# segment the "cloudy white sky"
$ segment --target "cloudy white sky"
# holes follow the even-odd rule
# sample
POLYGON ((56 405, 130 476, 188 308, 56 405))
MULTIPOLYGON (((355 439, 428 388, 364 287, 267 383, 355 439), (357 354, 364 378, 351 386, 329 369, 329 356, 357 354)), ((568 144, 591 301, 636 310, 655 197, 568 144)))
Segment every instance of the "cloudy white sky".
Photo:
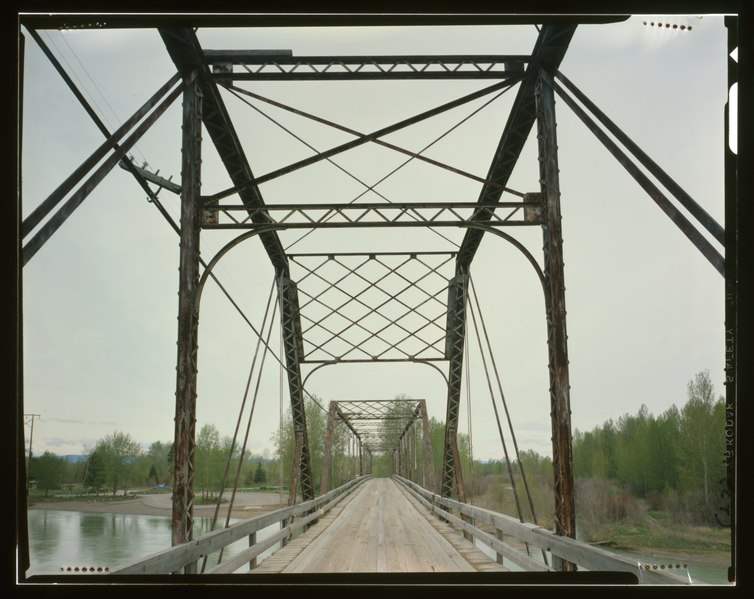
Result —
MULTIPOLYGON (((179 240, 128 173, 116 168, 23 270, 25 413, 41 414, 34 427, 34 453, 78 454, 115 429, 127 432, 142 444, 173 439, 179 240)), ((561 101, 557 104, 573 427, 584 431, 646 405, 654 415, 685 401, 687 381, 707 368, 718 393, 724 393, 724 280, 561 101)), ((635 16, 622 23, 579 26, 560 69, 720 222, 724 223, 723 124, 726 99, 726 30, 720 15, 673 17, 692 30, 659 30, 642 24, 649 17, 635 16)), ((512 246, 487 234, 471 267, 520 447, 550 454, 550 431, 546 335, 542 291, 532 268, 512 246)), ((537 35, 534 25, 520 26, 431 27, 198 29, 203 48, 291 49, 297 55, 530 53, 537 35)), ((41 34, 113 130, 176 71, 156 29, 139 30, 46 31, 41 34)), ((27 36, 24 80, 23 213, 24 217, 103 141, 101 135, 33 41, 27 36)), ((242 84, 247 88, 365 133, 490 85, 485 82, 406 82, 272 83, 242 84)), ((202 299, 199 339, 198 425, 213 423, 227 436, 233 432, 257 338, 212 285, 202 299)), ((399 394, 427 399, 430 415, 444 420, 446 397, 444 380, 429 367, 413 364, 325 366, 308 378, 307 389, 323 400, 392 398, 399 394)), ((506 119, 515 89, 484 108, 432 148, 426 155, 484 177, 506 119)), ((223 94, 256 176, 310 155, 312 151, 233 96, 223 94)), ((315 232, 296 245, 296 252, 361 251, 453 251, 453 245, 430 232, 404 231, 315 232)), ((273 272, 258 240, 244 243, 219 264, 217 274, 259 329, 273 272)), ((266 203, 350 202, 364 187, 328 164, 321 163, 261 186, 266 203)), ((391 201, 476 201, 480 184, 425 164, 412 163, 376 188, 391 201)), ((469 402, 463 385, 461 430, 472 430, 474 455, 481 460, 503 455, 474 338, 471 342, 469 402)), ((136 146, 134 160, 180 180, 180 105, 176 102, 136 146)), ((254 452, 274 451, 270 438, 279 423, 281 392, 279 364, 267 358, 249 444, 254 452)), ((370 186, 405 160, 406 156, 369 144, 334 159, 370 186)), ((386 138, 416 152, 478 108, 489 98, 484 98, 386 138)), ((351 137, 258 103, 260 108, 321 151, 351 137)), ((536 138, 532 135, 508 185, 518 191, 538 191, 536 138)), ((230 186, 207 135, 203 148, 203 194, 230 186)), ((230 236, 229 232, 207 231, 202 235, 202 256, 208 261, 230 236)), ((542 232, 533 228, 511 231, 541 261, 542 232)), ((177 221, 179 200, 165 190, 159 196, 177 221)), ((285 246, 296 240, 300 232, 280 233, 285 246)), ((458 243, 464 232, 451 229, 446 235, 458 243)), ((288 405, 287 384, 282 385, 283 404, 288 405)))

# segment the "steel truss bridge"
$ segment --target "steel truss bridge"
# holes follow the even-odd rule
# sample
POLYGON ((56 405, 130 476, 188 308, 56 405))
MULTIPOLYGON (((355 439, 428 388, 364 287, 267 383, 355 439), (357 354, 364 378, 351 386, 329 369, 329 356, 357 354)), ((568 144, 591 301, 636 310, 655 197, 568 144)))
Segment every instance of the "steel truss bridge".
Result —
MULTIPOLYGON (((368 502, 377 496, 397 514, 413 508, 416 515, 406 518, 441 534, 465 556, 467 571, 505 571, 507 564, 534 571, 617 570, 636 573, 636 564, 576 541, 568 357, 555 108, 556 96, 578 116, 721 275, 731 266, 722 256, 725 230, 572 83, 559 69, 578 24, 562 20, 542 25, 530 54, 471 56, 294 56, 290 51, 203 49, 193 27, 157 27, 177 72, 135 114, 113 133, 106 128, 36 30, 61 25, 52 17, 28 18, 23 24, 100 128, 107 140, 20 224, 22 238, 21 265, 27 265, 115 165, 128 170, 181 237, 172 524, 172 549, 135 561, 114 574, 194 573, 207 555, 248 536, 249 549, 215 567, 212 572, 281 572, 328 534, 349 510, 365 510, 378 519, 385 514, 368 502), (274 269, 284 346, 284 360, 295 433, 289 507, 195 538, 193 529, 195 432, 198 365, 198 325, 201 295, 217 264, 231 249, 252 238, 259 238, 274 269), (550 393, 555 525, 551 531, 519 519, 469 505, 458 452, 459 414, 470 292, 470 267, 485 234, 501 238, 520 250, 535 270, 545 296, 550 393), (366 144, 377 144, 479 183, 480 191, 473 201, 265 204, 260 185, 366 144), (322 477, 315 482, 307 425, 303 368, 349 363, 423 362, 442 372, 448 385, 441 470, 434 473, 425 400, 336 400, 329 405, 322 477), (379 130, 363 133, 284 104, 238 85, 250 82, 347 81, 396 80, 488 80, 489 86, 379 130), (507 89, 515 90, 515 99, 483 178, 386 141, 383 137, 473 100, 507 89), (351 135, 353 139, 259 176, 253 171, 222 97, 227 92, 281 108, 351 135), (285 250, 278 233, 288 230, 360 229, 387 229, 396 237, 417 229, 464 229, 463 241, 455 251, 427 251, 296 254, 285 250), (171 182, 126 158, 131 148, 177 98, 183 99, 181 182, 171 182), (358 464, 351 481, 334 489, 330 477, 334 430, 344 425, 353 437, 358 464), (521 193, 506 186, 531 132, 538 142, 539 187, 521 193), (202 191, 202 129, 206 131, 230 178, 231 187, 209 193, 202 191), (201 233, 217 229, 235 231, 235 237, 207 262, 200 258, 201 233), (519 227, 537 227, 542 233, 542 265, 514 236, 519 227), (371 459, 379 453, 392 456, 394 481, 371 478, 371 459), (181 195, 180 223, 174 223, 156 195, 162 189, 181 195), (293 557, 256 563, 258 556, 276 542, 293 557), (276 522, 281 530, 271 539, 257 541, 256 532, 276 522), (468 539, 486 544, 497 558, 478 557, 468 539), (637 165, 641 165, 669 191, 664 193, 637 165), (668 196, 672 196, 693 218, 685 217, 668 196)), ((425 568, 409 560, 391 567, 370 543, 387 528, 348 529, 374 554, 360 562, 375 570, 425 568)), ((683 582, 671 573, 646 572, 646 581, 683 582)), ((335 544, 346 546, 346 537, 334 535, 335 544)), ((84 17, 72 17, 65 22, 70 27, 84 17)))

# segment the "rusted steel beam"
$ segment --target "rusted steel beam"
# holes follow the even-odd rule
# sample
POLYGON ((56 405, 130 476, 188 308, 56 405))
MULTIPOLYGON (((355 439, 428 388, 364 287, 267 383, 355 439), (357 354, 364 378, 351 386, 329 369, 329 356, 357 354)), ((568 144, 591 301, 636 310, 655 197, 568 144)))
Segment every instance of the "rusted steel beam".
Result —
POLYGON ((420 400, 418 410, 422 425, 422 437, 424 449, 424 463, 426 486, 429 491, 437 493, 437 486, 433 463, 433 455, 431 437, 427 409, 425 400, 420 400))
MULTIPOLYGON (((540 65, 557 69, 577 28, 572 22, 567 24, 547 24, 542 27, 532 53, 532 58, 513 104, 502 135, 485 179, 496 184, 485 184, 480 192, 478 203, 484 205, 497 204, 527 140, 535 119, 535 110, 534 89, 540 65)), ((471 229, 464 235, 457 262, 457 271, 468 270, 485 232, 471 229)))
POLYGON ((330 477, 330 470, 332 458, 332 452, 333 438, 335 426, 335 420, 337 413, 337 404, 332 400, 329 407, 323 458, 320 489, 321 495, 329 491, 330 477))
POLYGON ((675 196, 678 200, 714 237, 721 244, 725 244, 725 232, 723 227, 708 213, 676 182, 610 119, 578 88, 560 72, 556 71, 555 76, 615 137, 618 141, 624 145, 653 176, 675 196))
MULTIPOLYGON (((119 147, 102 164, 40 229, 23 248, 23 264, 25 265, 78 207, 133 146, 165 111, 181 93, 183 89, 183 84, 171 92, 119 147)), ((200 201, 197 197, 197 206, 200 201)))
MULTIPOLYGON (((251 182, 239 195, 244 205, 251 207, 263 207, 265 204, 258 186, 254 182, 254 175, 216 84, 211 79, 211 75, 203 57, 203 51, 194 31, 188 28, 162 28, 158 29, 168 52, 179 72, 198 71, 204 95, 203 102, 203 119, 204 125, 234 185, 251 182)), ((283 247, 276 232, 272 231, 260 234, 260 239, 276 271, 287 273, 287 261, 283 247)), ((266 223, 266 218, 263 213, 255 213, 251 219, 257 223, 266 223)))
POLYGON ((173 183, 170 179, 166 179, 158 175, 159 170, 154 173, 136 165, 132 162, 130 162, 132 169, 129 169, 126 161, 121 161, 120 166, 125 170, 131 172, 131 170, 135 171, 139 176, 148 181, 155 184, 160 188, 164 188, 173 193, 180 195, 181 191, 180 185, 173 183))
POLYGON ((639 168, 607 135, 585 112, 571 97, 566 94, 560 86, 554 83, 555 90, 562 99, 585 124, 597 138, 649 195, 652 199, 696 247, 721 275, 725 276, 725 259, 696 228, 670 201, 639 168))
POLYGON ((442 497, 450 497, 455 489, 459 501, 465 502, 465 490, 457 444, 457 434, 462 376, 465 330, 466 296, 469 275, 462 273, 455 276, 449 284, 448 315, 446 345, 446 357, 449 363, 448 389, 441 493, 442 497))
MULTIPOLYGON (((299 438, 301 443, 294 461, 298 464, 302 497, 304 501, 314 498, 313 478, 309 448, 304 401, 304 392, 302 381, 300 365, 303 352, 297 290, 294 282, 281 273, 277 280, 281 307, 280 311, 283 334, 283 340, 294 429, 297 436, 297 449, 299 438)), ((292 477, 290 497, 295 501, 296 487, 296 480, 292 477)))
POLYGON ((289 490, 288 505, 294 505, 296 501, 298 480, 300 475, 300 467, 303 443, 303 433, 295 432, 295 439, 294 448, 290 479, 291 479, 289 490))
MULTIPOLYGON (((567 342, 565 292, 561 213, 554 94, 552 77, 541 67, 535 94, 536 99, 541 191, 544 197, 545 221, 543 228, 543 241, 546 287, 546 304, 549 364, 555 507, 555 532, 560 535, 575 539, 575 513, 571 426, 570 391, 567 342)), ((576 565, 562 560, 553 567, 565 571, 575 571, 576 565)))
POLYGON ((113 133, 86 159, 44 200, 36 207, 22 223, 22 236, 26 236, 54 209, 82 178, 104 158, 111 149, 117 149, 117 142, 141 120, 170 90, 181 79, 180 75, 176 73, 161 87, 128 119, 113 133))
POLYGON ((200 235, 201 135, 201 95, 196 77, 189 77, 185 87, 183 101, 181 227, 179 281, 179 294, 174 453, 174 470, 172 514, 172 544, 177 546, 193 539, 193 511, 194 495, 193 482, 195 443, 197 362, 198 342, 198 310, 196 299, 199 276, 200 235))

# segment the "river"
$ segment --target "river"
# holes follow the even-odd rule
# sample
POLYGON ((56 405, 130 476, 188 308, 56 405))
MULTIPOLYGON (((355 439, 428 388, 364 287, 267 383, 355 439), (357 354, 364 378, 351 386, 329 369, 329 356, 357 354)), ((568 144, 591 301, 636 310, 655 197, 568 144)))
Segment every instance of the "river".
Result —
MULTIPOLYGON (((163 516, 131 515, 111 513, 90 513, 56 510, 28 510, 28 522, 30 567, 28 575, 65 575, 91 569, 108 571, 171 546, 171 518, 163 516)), ((197 517, 194 522, 195 538, 210 531, 211 518, 197 517)), ((245 538, 225 548, 224 558, 234 555, 249 546, 245 538)), ((259 541, 279 530, 279 523, 256 533, 259 541)), ((209 556, 207 567, 215 565, 218 558, 209 556)), ((262 560, 273 551, 274 547, 259 556, 262 560)), ((230 520, 231 524, 239 520, 230 520)))

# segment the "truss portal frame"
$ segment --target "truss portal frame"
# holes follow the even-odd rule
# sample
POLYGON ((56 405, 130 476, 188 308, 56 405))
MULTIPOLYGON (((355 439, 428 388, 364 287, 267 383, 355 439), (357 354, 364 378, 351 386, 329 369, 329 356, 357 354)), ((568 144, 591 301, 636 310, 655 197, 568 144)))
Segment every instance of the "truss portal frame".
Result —
MULTIPOLYGON (((106 137, 106 142, 56 189, 18 229, 30 240, 23 246, 20 263, 25 265, 116 164, 131 172, 153 201, 156 197, 146 181, 181 194, 181 228, 167 217, 181 237, 180 257, 173 522, 174 545, 192 540, 193 482, 199 303, 202 284, 220 254, 207 266, 200 280, 200 232, 213 229, 244 229, 233 243, 258 235, 276 272, 287 371, 296 442, 290 500, 295 502, 298 483, 304 500, 314 497, 301 365, 356 361, 447 361, 448 391, 440 493, 466 500, 456 440, 464 349, 468 272, 485 231, 503 235, 502 227, 540 226, 543 234, 543 272, 535 265, 544 287, 548 338, 555 498, 555 525, 557 534, 575 537, 567 341, 554 94, 558 94, 721 274, 733 269, 713 246, 600 130, 597 121, 615 135, 709 232, 719 244, 727 240, 724 230, 557 70, 577 27, 573 22, 557 21, 542 25, 531 55, 295 57, 287 50, 204 50, 192 27, 157 27, 177 72, 140 110, 111 135, 35 32, 34 23, 43 27, 56 17, 30 19, 32 35, 106 137), (354 140, 258 177, 253 173, 220 92, 220 86, 235 92, 233 81, 371 80, 464 79, 496 80, 488 87, 370 134, 358 132, 252 94, 248 94, 354 135, 354 140), (437 202, 267 205, 259 185, 366 143, 376 143, 482 183, 477 201, 437 202), (518 85, 513 104, 486 176, 479 177, 383 141, 384 136, 485 95, 518 85), (287 254, 277 232, 292 229, 359 228, 461 227, 467 230, 459 249, 432 266, 429 252, 368 254, 287 254), (181 185, 163 180, 125 159, 127 151, 181 93, 183 97, 181 185), (532 129, 537 129, 540 174, 537 192, 519 193, 505 187, 532 129), (201 195, 202 130, 208 132, 233 185, 211 195, 201 195), (111 149, 112 153, 32 237, 33 231, 111 149), (363 320, 373 314, 385 324, 367 327, 363 320), (421 265, 422 273, 406 274, 404 264, 421 265), (362 282, 353 292, 342 289, 345 280, 362 282), (370 278, 364 271, 377 264, 384 272, 370 278), (595 116, 596 122, 571 99, 571 93, 595 116), (144 115, 148 115, 130 136, 118 142, 144 115), (383 294, 383 300, 365 301, 367 293, 383 294), (387 289, 390 279, 400 279, 405 285, 387 289), (516 201, 500 201, 505 192, 518 196, 516 201), (310 291, 308 285, 316 280, 325 290, 310 291), (321 294, 341 294, 341 300, 321 298, 321 294), (363 350, 365 344, 383 344, 381 349, 363 350), (325 272, 335 263, 341 275, 325 272), (325 323, 342 317, 341 325, 325 323), (241 204, 221 201, 233 197, 241 204), (359 330, 361 338, 348 337, 359 330)), ((366 453, 395 450, 400 465, 401 439, 415 420, 427 417, 423 400, 401 419, 389 417, 388 402, 332 402, 331 416, 346 422, 366 453)))

